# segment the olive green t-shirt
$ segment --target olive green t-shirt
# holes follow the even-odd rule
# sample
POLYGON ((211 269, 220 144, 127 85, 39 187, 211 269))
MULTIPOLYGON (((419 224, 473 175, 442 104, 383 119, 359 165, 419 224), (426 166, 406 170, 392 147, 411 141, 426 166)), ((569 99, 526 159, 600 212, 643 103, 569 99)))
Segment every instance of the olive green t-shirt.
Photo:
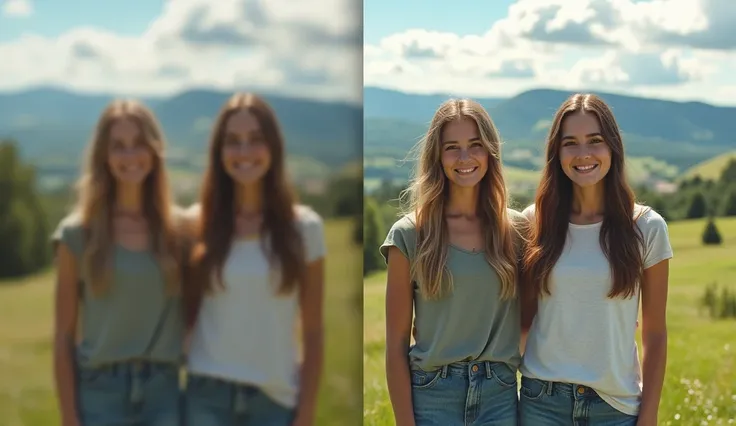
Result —
MULTIPOLYGON (((80 275, 80 318, 81 338, 76 351, 77 361, 82 366, 93 367, 118 362, 138 360, 178 363, 182 361, 184 329, 181 300, 179 296, 168 295, 165 289, 165 280, 156 258, 151 251, 133 251, 116 244, 111 252, 113 269, 108 290, 100 296, 94 295, 86 278, 80 275)), ((64 242, 77 259, 80 265, 85 245, 84 232, 79 215, 73 214, 62 220, 51 238, 54 243, 64 242)))
MULTIPOLYGON (((453 278, 453 292, 438 300, 428 300, 422 297, 418 283, 413 282, 414 294, 413 300, 414 306, 415 343, 409 350, 410 364, 426 371, 435 370, 445 365, 461 361, 489 361, 507 363, 514 371, 518 368, 521 359, 519 351, 520 339, 520 308, 518 298, 501 300, 500 294, 501 286, 499 276, 486 260, 484 252, 472 252, 450 245, 448 250, 447 267, 453 278)), ((393 225, 379 251, 388 263, 388 247, 395 246, 413 263, 416 250, 416 227, 412 216, 404 216, 393 225)), ((516 222, 527 221, 519 212, 509 209, 509 217, 516 222)))

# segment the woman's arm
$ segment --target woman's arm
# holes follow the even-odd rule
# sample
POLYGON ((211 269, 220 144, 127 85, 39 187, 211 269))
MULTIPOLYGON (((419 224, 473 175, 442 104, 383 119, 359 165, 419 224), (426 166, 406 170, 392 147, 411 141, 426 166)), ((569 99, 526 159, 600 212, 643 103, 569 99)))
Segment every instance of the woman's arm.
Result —
POLYGON ((397 247, 392 246, 389 250, 388 257, 388 265, 386 299, 386 374, 388 389, 397 426, 414 426, 414 421, 408 358, 408 351, 412 329, 413 291, 410 276, 410 269, 408 260, 397 247))
POLYGON ((74 360, 75 356, 75 346, 78 306, 79 273, 75 257, 64 243, 59 243, 56 251, 57 279, 55 302, 54 359, 54 369, 57 392, 60 406, 62 426, 75 426, 79 425, 77 409, 77 398, 74 360))
POLYGON ((666 369, 667 351, 666 307, 668 290, 669 260, 664 260, 645 270, 642 288, 642 333, 643 355, 643 392, 638 425, 643 426, 656 426, 660 399, 666 369))
POLYGON ((295 425, 305 426, 314 424, 316 415, 317 399, 318 394, 323 362, 324 335, 323 330, 323 311, 324 263, 324 258, 320 258, 307 265, 307 276, 300 293, 300 304, 302 331, 302 339, 304 347, 304 357, 301 372, 301 385, 295 425))

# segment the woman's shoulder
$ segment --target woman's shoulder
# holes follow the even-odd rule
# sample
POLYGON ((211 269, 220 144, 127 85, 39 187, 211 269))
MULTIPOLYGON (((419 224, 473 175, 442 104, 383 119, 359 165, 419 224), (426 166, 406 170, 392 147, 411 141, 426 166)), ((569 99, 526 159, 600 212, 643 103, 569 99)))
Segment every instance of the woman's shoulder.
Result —
POLYGON ((522 215, 525 219, 529 220, 533 220, 535 216, 536 210, 536 204, 532 203, 522 210, 519 214, 522 215))
POLYGON ((296 220, 302 225, 308 226, 313 225, 322 225, 323 219, 319 213, 314 210, 311 206, 303 204, 296 204, 294 208, 296 220))
POLYGON ((60 221, 51 237, 51 241, 54 246, 61 242, 65 244, 76 254, 80 254, 84 245, 84 223, 82 215, 77 209, 68 214, 63 218, 60 221))
POLYGON ((412 212, 412 213, 403 214, 393 223, 390 229, 394 231, 405 232, 416 232, 417 226, 416 214, 412 212))
POLYGON ((507 215, 510 220, 515 224, 525 223, 529 221, 529 219, 524 213, 519 211, 512 208, 507 208, 507 215))
POLYGON ((174 207, 174 212, 175 216, 183 218, 188 219, 194 218, 198 216, 201 210, 201 206, 199 202, 195 202, 187 207, 179 206, 178 205, 174 207))
POLYGON ((636 203, 634 209, 634 220, 639 227, 646 228, 666 226, 666 222, 662 215, 652 208, 652 207, 636 203))
POLYGON ((82 213, 77 210, 74 210, 66 215, 60 220, 57 228, 57 232, 81 232, 84 227, 84 222, 82 218, 82 213))

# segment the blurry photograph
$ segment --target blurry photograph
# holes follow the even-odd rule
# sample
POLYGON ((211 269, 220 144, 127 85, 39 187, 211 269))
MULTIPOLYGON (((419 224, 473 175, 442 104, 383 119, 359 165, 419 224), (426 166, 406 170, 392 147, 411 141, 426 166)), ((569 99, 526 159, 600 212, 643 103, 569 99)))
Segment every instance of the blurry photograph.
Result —
POLYGON ((281 425, 295 426, 360 424, 362 416, 361 371, 362 167, 361 4, 350 0, 292 3, 256 0, 119 2, 7 0, 0 3, 0 180, 0 368, 0 424, 4 426, 87 426, 125 424, 158 426, 281 425))
POLYGON ((463 0, 449 8, 415 2, 375 1, 364 5, 364 425, 530 425, 675 425, 730 424, 736 421, 736 232, 735 45, 730 26, 736 16, 736 5, 725 1, 632 0, 612 1, 463 0))

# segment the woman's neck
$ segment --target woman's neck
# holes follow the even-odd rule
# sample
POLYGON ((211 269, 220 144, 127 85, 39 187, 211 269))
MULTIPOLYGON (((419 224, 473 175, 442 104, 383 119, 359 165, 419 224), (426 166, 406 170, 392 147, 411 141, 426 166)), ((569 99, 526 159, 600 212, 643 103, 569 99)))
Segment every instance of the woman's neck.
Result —
POLYGON ((453 186, 450 188, 448 200, 444 214, 450 217, 462 217, 471 218, 477 216, 477 211, 479 188, 476 186, 470 188, 453 186))

